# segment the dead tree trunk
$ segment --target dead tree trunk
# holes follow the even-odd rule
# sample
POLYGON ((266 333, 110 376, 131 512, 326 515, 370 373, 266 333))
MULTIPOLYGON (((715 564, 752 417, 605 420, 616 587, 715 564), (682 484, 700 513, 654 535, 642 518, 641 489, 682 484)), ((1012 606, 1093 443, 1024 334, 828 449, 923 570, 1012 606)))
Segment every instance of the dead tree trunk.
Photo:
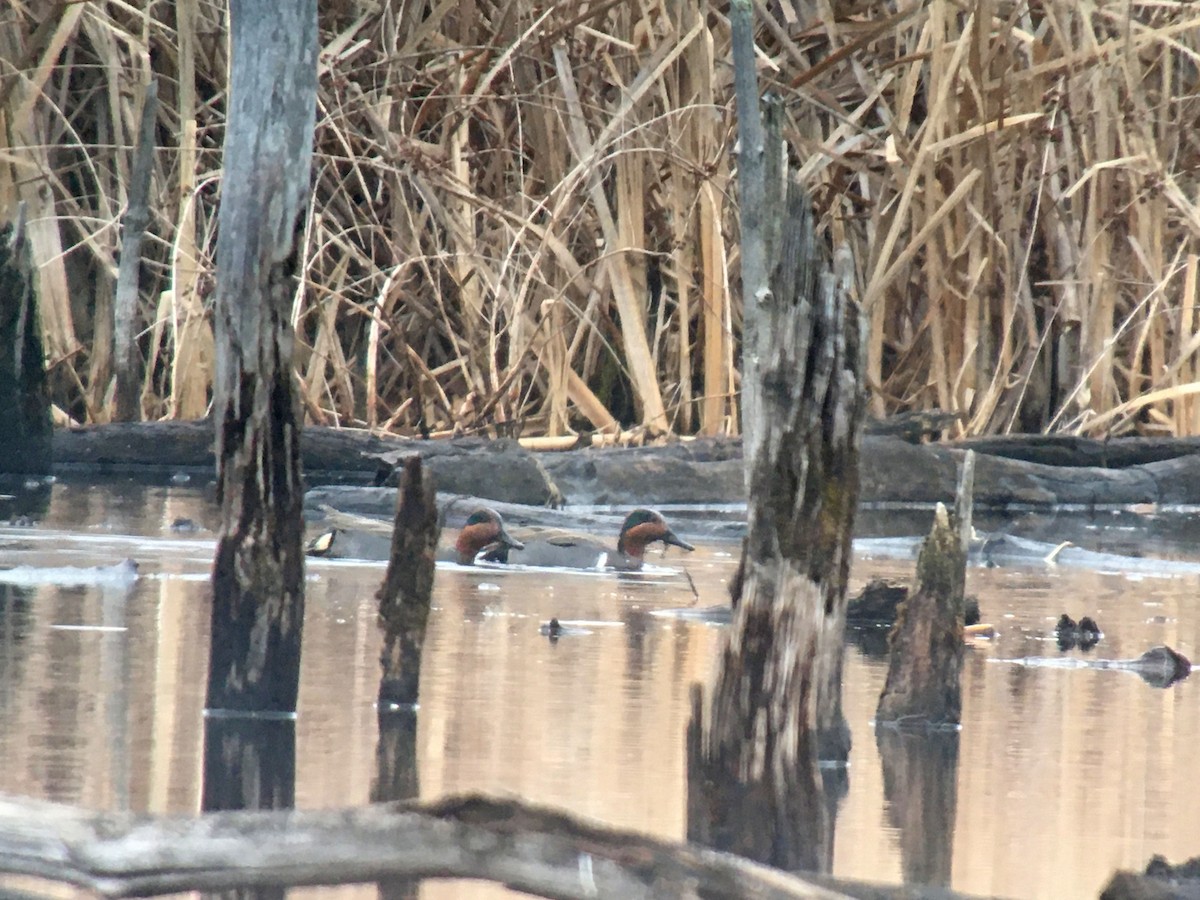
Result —
POLYGON ((215 424, 218 488, 222 517, 213 574, 212 643, 207 701, 209 708, 294 712, 298 688, 303 606, 302 501, 299 439, 302 422, 292 371, 291 309, 298 285, 301 230, 308 191, 316 102, 317 0, 230 0, 232 50, 229 110, 217 253, 215 424))
POLYGON ((46 393, 46 366, 43 359, 41 330, 37 322, 37 303, 34 291, 34 269, 29 257, 29 242, 25 240, 25 207, 22 203, 17 213, 17 220, 0 229, 0 419, 5 425, 0 430, 0 471, 27 474, 47 473, 50 469, 50 403, 46 393))
POLYGON ((749 501, 748 530, 734 596, 735 611, 714 688, 705 752, 705 783, 713 786, 707 809, 714 845, 786 868, 819 869, 828 865, 829 838, 816 760, 821 726, 830 755, 844 760, 850 742, 840 705, 840 677, 851 526, 858 493, 858 452, 865 402, 859 317, 845 286, 820 267, 808 199, 799 185, 783 175, 778 102, 768 103, 766 131, 743 119, 758 120, 749 2, 735 0, 732 11, 739 118, 744 303, 746 307, 744 370, 744 421, 749 501))
POLYGON ((126 211, 123 224, 121 255, 114 304, 115 420, 120 421, 136 421, 141 419, 142 374, 137 339, 136 321, 142 239, 150 220, 149 197, 155 145, 155 129, 158 104, 158 80, 152 80, 145 90, 136 150, 131 171, 126 211))
POLYGON ((45 382, 44 355, 36 303, 34 273, 25 236, 25 211, 22 203, 15 220, 0 230, 0 420, 5 424, 0 430, 0 471, 27 474, 50 472, 52 430, 45 382))
POLYGON ((432 475, 425 473, 420 456, 412 456, 406 461, 399 489, 389 563, 384 583, 378 592, 380 623, 385 633, 381 662, 382 673, 379 697, 380 708, 411 705, 418 701, 420 658, 430 606, 435 567, 435 556, 440 529, 436 504, 436 488, 432 475))

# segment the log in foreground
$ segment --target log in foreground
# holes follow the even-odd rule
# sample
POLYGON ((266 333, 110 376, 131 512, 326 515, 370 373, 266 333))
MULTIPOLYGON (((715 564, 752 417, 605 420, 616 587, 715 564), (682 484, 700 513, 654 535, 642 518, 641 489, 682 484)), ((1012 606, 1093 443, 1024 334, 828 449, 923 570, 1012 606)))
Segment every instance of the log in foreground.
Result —
POLYGON ((194 890, 213 891, 249 887, 347 884, 410 877, 480 878, 540 896, 570 900, 600 897, 653 898, 700 895, 709 898, 753 897, 780 900, 854 896, 724 853, 605 828, 563 814, 516 803, 467 796, 425 805, 384 804, 341 811, 223 812, 188 818, 93 812, 43 801, 0 798, 0 873, 34 876, 78 886, 108 897, 146 896, 194 890))

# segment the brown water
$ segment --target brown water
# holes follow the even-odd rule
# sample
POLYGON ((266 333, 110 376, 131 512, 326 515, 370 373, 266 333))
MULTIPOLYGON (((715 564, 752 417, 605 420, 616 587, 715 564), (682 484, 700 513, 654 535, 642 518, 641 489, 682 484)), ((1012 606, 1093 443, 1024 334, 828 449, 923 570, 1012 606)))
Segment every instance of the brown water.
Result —
MULTIPOLYGON (((970 893, 1016 897, 1094 897, 1115 867, 1141 867, 1154 852, 1180 861, 1200 847, 1191 779, 1200 738, 1200 708, 1192 681, 1161 691, 1124 672, 1018 666, 998 660, 1059 654, 1048 634, 1059 612, 1096 617, 1107 633, 1093 657, 1132 657, 1160 642, 1193 657, 1200 651, 1199 577, 1134 578, 1042 566, 1030 569, 971 569, 967 583, 1001 636, 971 647, 964 671, 964 714, 957 765, 946 787, 954 802, 943 841, 934 825, 903 828, 903 810, 888 801, 871 719, 887 663, 849 644, 843 696, 854 739, 846 793, 837 807, 834 874, 898 884, 906 872, 949 870, 951 887, 970 893)), ((669 571, 650 578, 451 569, 439 570, 423 665, 417 751, 421 797, 478 790, 560 807, 614 825, 682 840, 686 833, 684 736, 689 685, 710 680, 721 627, 651 615, 652 610, 697 603, 685 579, 669 571), (575 621, 591 633, 550 642, 537 629, 550 616, 575 621)), ((211 534, 174 536, 167 527, 179 515, 210 523, 212 506, 197 488, 85 488, 55 485, 36 528, 0 528, 0 565, 89 565, 134 556, 142 574, 133 585, 0 587, 0 791, 108 809, 192 813, 199 808, 211 534)), ((376 771, 378 649, 373 598, 383 567, 318 561, 309 568, 300 712, 297 724, 296 805, 311 808, 367 803, 376 771)), ((686 558, 673 554, 658 565, 689 571, 704 605, 721 603, 734 563, 732 544, 708 544, 686 558)), ((421 894, 430 898, 499 897, 506 892, 471 882, 426 884, 421 894)), ((855 586, 873 575, 905 576, 910 562, 859 560, 853 572, 855 586)), ((374 886, 340 889, 337 895, 375 896, 374 886)))

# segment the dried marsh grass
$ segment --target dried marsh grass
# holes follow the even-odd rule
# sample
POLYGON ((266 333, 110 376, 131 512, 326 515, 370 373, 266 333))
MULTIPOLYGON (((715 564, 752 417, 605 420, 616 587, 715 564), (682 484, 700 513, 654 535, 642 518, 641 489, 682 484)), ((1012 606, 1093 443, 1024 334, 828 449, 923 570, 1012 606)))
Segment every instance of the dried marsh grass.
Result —
MULTIPOLYGON (((728 24, 719 8, 691 0, 576 4, 325 1, 313 208, 305 227, 304 282, 294 310, 302 398, 311 421, 403 432, 562 435, 575 431, 724 434, 737 431, 740 307, 728 24)), ((1200 430, 1197 303, 1200 172, 1200 12, 1187 2, 877 3, 757 3, 761 77, 786 101, 789 147, 814 196, 826 240, 853 252, 856 290, 871 319, 868 368, 876 414, 935 407, 961 412, 964 433, 1052 429, 1102 434, 1135 431, 1193 434, 1200 430)), ((143 86, 159 80, 158 150, 142 272, 139 347, 146 368, 141 411, 148 418, 204 414, 212 372, 211 291, 227 63, 224 4, 207 0, 12 4, 0 18, 0 211, 26 201, 57 403, 79 420, 104 421, 111 415, 112 285, 143 86)))

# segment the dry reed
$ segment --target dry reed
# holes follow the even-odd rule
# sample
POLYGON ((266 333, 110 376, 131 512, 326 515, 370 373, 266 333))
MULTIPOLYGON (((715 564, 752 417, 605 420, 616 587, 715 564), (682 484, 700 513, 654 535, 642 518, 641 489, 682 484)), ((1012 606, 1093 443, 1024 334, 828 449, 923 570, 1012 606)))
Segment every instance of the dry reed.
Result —
MULTIPOLYGON (((310 420, 410 433, 564 434, 576 430, 727 434, 737 429, 741 329, 728 24, 719 9, 691 0, 557 4, 465 2, 413 5, 387 0, 324 1, 314 204, 306 229, 303 289, 296 299, 297 371, 310 420)), ((1044 430, 1194 434, 1200 429, 1197 293, 1200 81, 1200 12, 1189 3, 1100 1, 845 3, 758 3, 760 75, 786 101, 789 146, 814 197, 825 238, 852 251, 857 292, 871 319, 868 365, 876 414, 933 407, 961 411, 964 433, 1044 430)), ((224 3, 94 0, 10 5, 0 18, 0 212, 25 199, 40 272, 43 322, 56 402, 79 420, 104 421, 111 415, 111 294, 142 90, 152 76, 160 80, 159 140, 141 282, 139 350, 146 367, 141 413, 149 419, 203 414, 212 374, 211 289, 227 66, 224 3)))

